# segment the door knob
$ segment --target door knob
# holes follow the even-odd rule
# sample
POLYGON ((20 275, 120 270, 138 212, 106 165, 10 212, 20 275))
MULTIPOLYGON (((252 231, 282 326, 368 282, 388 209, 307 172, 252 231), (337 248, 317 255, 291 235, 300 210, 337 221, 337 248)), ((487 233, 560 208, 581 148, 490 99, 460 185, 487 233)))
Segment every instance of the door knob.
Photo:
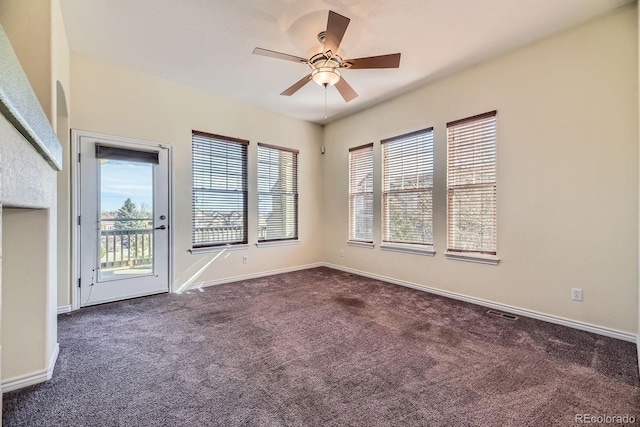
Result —
POLYGON ((154 228, 157 230, 165 230, 167 227, 165 225, 161 225, 161 226, 154 228))

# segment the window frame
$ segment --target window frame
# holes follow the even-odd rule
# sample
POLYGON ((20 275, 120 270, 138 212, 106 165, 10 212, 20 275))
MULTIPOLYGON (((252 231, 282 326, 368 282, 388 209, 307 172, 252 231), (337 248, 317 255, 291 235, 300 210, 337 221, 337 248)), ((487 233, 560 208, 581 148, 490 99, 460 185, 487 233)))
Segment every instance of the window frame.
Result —
MULTIPOLYGON (((348 207, 349 211, 348 232, 348 245, 369 248, 374 248, 373 235, 373 221, 374 217, 373 212, 373 204, 374 194, 373 190, 374 184, 373 149, 374 143, 368 143, 360 146, 349 148, 349 167, 348 171, 349 179, 349 188, 348 186, 349 202, 348 207), (371 198, 371 213, 370 217, 371 229, 371 239, 357 239, 355 233, 356 229, 356 224, 354 208, 354 202, 357 197, 367 196, 369 194, 371 198), (352 192, 354 185, 353 180, 355 172, 353 168, 356 166, 353 157, 355 152, 364 152, 366 149, 371 159, 366 162, 370 164, 368 173, 371 177, 371 186, 370 191, 352 192)), ((363 179, 369 179, 367 176, 363 179)))
MULTIPOLYGON (((382 219, 381 223, 382 233, 382 240, 381 249, 386 250, 424 254, 434 256, 433 224, 434 158, 434 127, 429 127, 415 131, 385 139, 381 141, 382 162, 382 178, 381 207, 382 219), (431 216, 428 221, 430 228, 431 242, 420 242, 405 240, 391 240, 391 230, 388 223, 388 207, 389 199, 395 194, 424 194, 429 196, 431 207, 431 216), (396 178, 404 172, 404 168, 407 163, 415 163, 417 168, 427 167, 425 173, 427 177, 424 186, 416 185, 409 189, 391 189, 391 178, 396 178), (423 137, 425 145, 425 153, 412 155, 405 151, 418 145, 414 140, 418 137, 423 137), (405 147, 401 145, 395 149, 396 153, 390 162, 390 151, 394 144, 411 144, 405 147), (395 167, 400 167, 401 171, 394 171, 395 167)), ((419 208, 414 211, 419 213, 419 208)))
POLYGON ((497 110, 487 112, 447 123, 447 249, 445 256, 449 259, 497 265, 499 261, 497 249, 497 110), (489 210, 491 214, 481 216, 480 221, 489 220, 490 224, 489 230, 492 234, 490 242, 492 246, 475 249, 466 249, 462 247, 465 242, 456 241, 454 223, 460 214, 454 207, 456 191, 460 194, 461 190, 468 193, 477 192, 481 196, 489 194, 492 204, 489 210), (464 154, 454 154, 454 132, 464 125, 468 126, 475 124, 477 132, 481 126, 490 126, 488 132, 492 134, 492 138, 488 138, 484 135, 478 136, 465 136, 465 141, 458 146, 458 150, 464 145, 464 154), (464 176, 456 165, 460 165, 461 160, 471 163, 464 175, 473 174, 473 182, 462 184, 452 184, 453 180, 460 179, 464 176), (469 155, 470 145, 478 143, 480 140, 485 147, 480 147, 477 153, 469 155), (493 179, 486 179, 476 182, 478 171, 488 172, 493 179), (486 161, 488 155, 493 161, 486 161))
POLYGON ((260 196, 264 194, 276 194, 293 196, 294 200, 294 208, 295 212, 293 225, 295 230, 293 237, 269 239, 260 239, 260 225, 258 224, 257 246, 273 246, 281 244, 294 243, 299 242, 299 177, 298 173, 299 169, 299 163, 298 158, 299 154, 299 150, 263 143, 258 143, 257 162, 257 166, 256 170, 258 179, 258 182, 260 178, 260 165, 262 164, 260 160, 260 149, 275 150, 280 152, 291 153, 293 157, 292 167, 293 183, 294 191, 289 193, 283 192, 261 192, 259 182, 256 189, 258 198, 257 215, 258 221, 260 220, 260 196))
POLYGON ((191 253, 205 252, 223 249, 239 249, 248 247, 248 151, 249 141, 200 131, 192 130, 192 222, 191 227, 192 231, 191 242, 192 248, 191 253), (196 217, 198 193, 208 192, 212 194, 228 192, 232 190, 217 188, 211 186, 199 188, 195 186, 196 178, 211 179, 213 176, 210 171, 208 175, 204 172, 197 176, 196 165, 204 163, 201 159, 196 159, 196 156, 203 156, 209 158, 209 165, 214 157, 212 151, 216 147, 210 144, 208 152, 201 151, 197 152, 195 148, 196 138, 200 139, 199 143, 206 141, 211 144, 218 144, 219 148, 226 144, 233 144, 241 146, 240 161, 241 163, 239 168, 242 190, 234 192, 242 194, 242 212, 241 239, 230 239, 226 241, 216 241, 212 240, 201 242, 196 240, 196 229, 201 228, 197 226, 199 221, 196 217))

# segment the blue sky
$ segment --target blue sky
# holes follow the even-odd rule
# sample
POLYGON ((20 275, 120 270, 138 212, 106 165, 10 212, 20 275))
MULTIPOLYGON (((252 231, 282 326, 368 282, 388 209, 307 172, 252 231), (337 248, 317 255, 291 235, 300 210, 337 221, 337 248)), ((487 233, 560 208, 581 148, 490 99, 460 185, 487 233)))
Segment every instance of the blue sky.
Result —
POLYGON ((153 164, 148 164, 125 161, 107 160, 101 162, 101 211, 106 212, 115 211, 121 207, 127 198, 131 198, 139 209, 143 203, 151 209, 153 198, 153 164))

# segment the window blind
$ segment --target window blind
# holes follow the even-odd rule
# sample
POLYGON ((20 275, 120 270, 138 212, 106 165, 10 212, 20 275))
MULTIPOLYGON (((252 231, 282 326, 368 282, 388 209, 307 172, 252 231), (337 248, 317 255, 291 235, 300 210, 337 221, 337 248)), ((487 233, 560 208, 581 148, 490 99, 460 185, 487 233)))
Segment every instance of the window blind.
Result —
POLYGON ((194 248, 198 248, 232 244, 247 244, 247 149, 249 141, 193 131, 192 136, 192 200, 193 206, 192 227, 192 243, 194 248))
POLYGON ((123 148, 104 145, 98 143, 95 147, 95 157, 101 159, 108 159, 122 161, 129 161, 141 163, 159 164, 159 155, 158 151, 148 151, 125 149, 123 148))
POLYGON ((447 124, 448 157, 447 170, 448 204, 448 250, 456 252, 472 252, 495 255, 497 251, 497 198, 496 175, 496 111, 452 122, 447 124))
POLYGON ((383 242, 433 245, 433 229, 432 222, 433 214, 432 203, 433 181, 433 127, 408 134, 388 139, 382 141, 383 171, 382 214, 383 242))
POLYGON ((298 151, 258 143, 258 240, 263 242, 294 239, 298 239, 298 151))
POLYGON ((364 146, 353 148, 349 150, 349 240, 371 243, 373 242, 373 144, 369 144, 364 146))

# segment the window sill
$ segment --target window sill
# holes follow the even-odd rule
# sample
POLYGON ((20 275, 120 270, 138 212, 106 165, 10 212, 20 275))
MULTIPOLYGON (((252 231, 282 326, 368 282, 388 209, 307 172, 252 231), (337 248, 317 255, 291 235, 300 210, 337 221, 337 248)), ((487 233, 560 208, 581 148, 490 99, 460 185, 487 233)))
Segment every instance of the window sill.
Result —
POLYGON ((292 239, 290 240, 268 241, 260 241, 256 243, 257 248, 264 247, 281 246, 292 245, 296 245, 300 243, 300 240, 296 239, 292 239))
POLYGON ((453 260, 470 262, 479 263, 493 265, 498 265, 500 259, 495 255, 490 255, 471 253, 449 252, 445 252, 445 258, 453 260))
POLYGON ((198 248, 194 248, 187 250, 192 254, 196 254, 207 253, 227 251, 236 250, 248 249, 250 245, 246 244, 236 244, 232 245, 228 245, 209 247, 198 248))
POLYGON ((388 243, 384 243, 379 246, 383 250, 401 252, 417 254, 429 256, 434 256, 435 252, 432 245, 406 244, 388 243))
POLYGON ((374 247, 374 243, 370 242, 353 241, 349 241, 346 243, 350 246, 366 248, 373 249, 374 247))

